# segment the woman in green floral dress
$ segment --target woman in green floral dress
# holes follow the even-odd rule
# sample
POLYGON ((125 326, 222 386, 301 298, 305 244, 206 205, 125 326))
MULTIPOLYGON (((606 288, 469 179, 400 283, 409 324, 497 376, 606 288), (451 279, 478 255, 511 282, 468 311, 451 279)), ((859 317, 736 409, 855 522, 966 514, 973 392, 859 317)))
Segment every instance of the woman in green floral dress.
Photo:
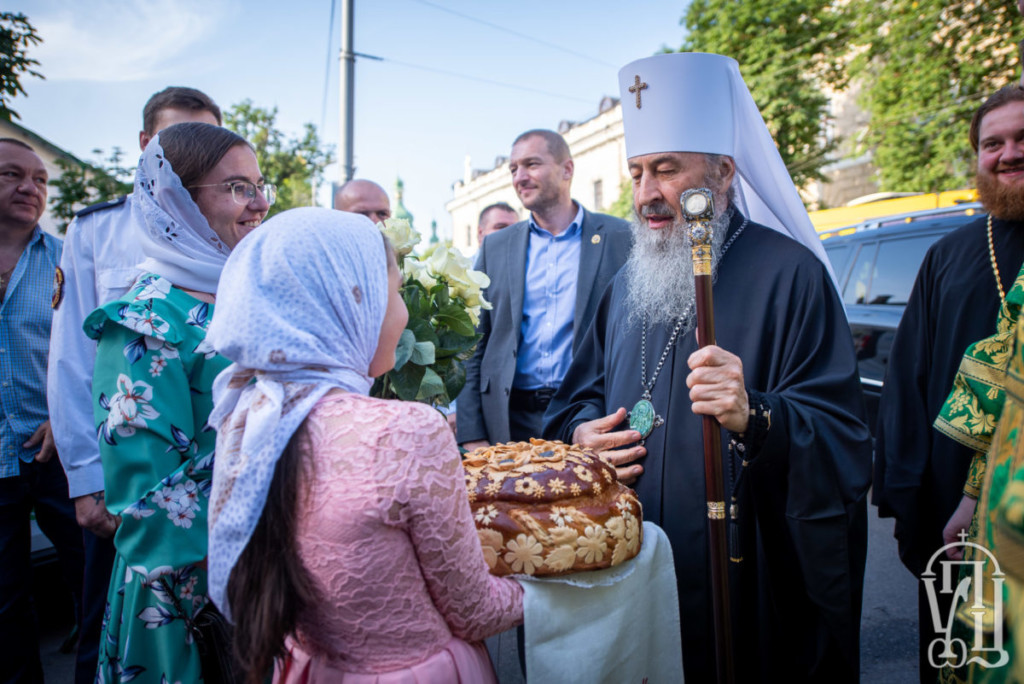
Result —
POLYGON ((147 258, 134 285, 126 295, 95 310, 85 322, 86 333, 99 341, 93 382, 94 408, 103 465, 107 506, 121 521, 114 538, 117 555, 109 589, 97 677, 97 682, 189 683, 203 681, 198 654, 186 624, 208 602, 206 576, 208 502, 214 457, 215 433, 206 424, 212 406, 211 389, 215 376, 231 362, 215 353, 205 342, 221 268, 234 245, 261 222, 273 198, 273 187, 264 185, 253 150, 244 139, 221 127, 187 122, 166 129, 149 144, 140 160, 131 202, 140 241, 147 258))

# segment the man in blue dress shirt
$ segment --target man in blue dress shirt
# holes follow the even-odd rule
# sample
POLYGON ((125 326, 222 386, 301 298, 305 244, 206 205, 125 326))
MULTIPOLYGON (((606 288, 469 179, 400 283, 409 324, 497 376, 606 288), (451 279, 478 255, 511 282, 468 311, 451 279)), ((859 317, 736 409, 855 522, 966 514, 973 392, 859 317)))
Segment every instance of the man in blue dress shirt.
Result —
MULTIPOLYGON (((467 450, 511 440, 522 441, 541 436, 544 413, 594 315, 603 291, 629 255, 631 239, 629 224, 618 218, 587 211, 570 196, 574 165, 567 143, 556 131, 530 129, 513 142, 509 165, 515 191, 530 217, 485 237, 480 246, 475 267, 487 273, 491 280, 486 295, 493 309, 482 311, 478 330, 483 336, 467 366, 466 385, 458 397, 457 439, 467 450)), ((512 653, 517 647, 511 630, 488 640, 501 681, 522 681, 512 653)))
POLYGON ((540 436, 545 408, 566 372, 579 339, 585 333, 604 289, 627 258, 631 239, 628 224, 621 219, 587 211, 569 193, 575 166, 564 138, 550 130, 530 130, 520 135, 513 143, 509 164, 516 193, 531 216, 485 238, 476 265, 492 279, 486 295, 494 308, 482 312, 478 331, 484 335, 467 367, 467 382, 459 398, 457 438, 467 449, 512 440, 519 441, 540 436))
POLYGON ((0 659, 0 682, 43 682, 31 596, 32 586, 30 516, 34 507, 38 524, 58 551, 67 583, 75 595, 76 618, 80 615, 83 557, 82 536, 50 431, 46 400, 46 370, 53 304, 62 291, 54 280, 61 253, 61 240, 43 232, 37 224, 46 204, 48 175, 42 161, 30 146, 12 138, 0 138, 0 641, 5 655, 0 659))

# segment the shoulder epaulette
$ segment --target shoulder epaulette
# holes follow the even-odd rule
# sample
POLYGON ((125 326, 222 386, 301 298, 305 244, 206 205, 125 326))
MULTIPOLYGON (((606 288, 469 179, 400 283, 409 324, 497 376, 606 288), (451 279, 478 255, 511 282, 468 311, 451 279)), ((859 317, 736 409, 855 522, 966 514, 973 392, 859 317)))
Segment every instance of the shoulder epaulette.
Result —
POLYGON ((121 205, 125 203, 127 199, 127 194, 113 200, 97 203, 82 209, 75 214, 76 219, 92 213, 121 205))

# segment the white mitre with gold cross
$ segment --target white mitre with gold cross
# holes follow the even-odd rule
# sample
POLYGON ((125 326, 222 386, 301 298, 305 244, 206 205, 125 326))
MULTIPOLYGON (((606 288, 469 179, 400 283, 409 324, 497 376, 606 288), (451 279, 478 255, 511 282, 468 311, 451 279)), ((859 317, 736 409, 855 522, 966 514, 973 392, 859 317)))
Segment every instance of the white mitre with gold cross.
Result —
POLYGON ((619 92, 621 98, 627 158, 669 152, 689 152, 727 155, 736 162, 736 175, 733 184, 736 189, 735 205, 750 219, 790 236, 810 249, 823 262, 834 281, 835 277, 820 240, 770 134, 734 59, 720 55, 704 53, 667 53, 633 61, 619 71, 619 92))

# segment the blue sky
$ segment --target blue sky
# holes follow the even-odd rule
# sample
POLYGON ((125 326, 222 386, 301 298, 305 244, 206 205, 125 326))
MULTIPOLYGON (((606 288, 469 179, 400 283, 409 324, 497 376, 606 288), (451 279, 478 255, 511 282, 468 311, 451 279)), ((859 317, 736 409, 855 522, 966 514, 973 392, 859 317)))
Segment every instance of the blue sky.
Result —
MULTIPOLYGON (((356 65, 355 163, 358 176, 378 180, 391 194, 397 175, 405 181, 405 202, 421 232, 436 218, 442 236, 451 230, 445 207, 453 182, 462 178, 467 154, 476 168, 490 168, 496 156, 507 155, 514 136, 532 127, 556 128, 561 120, 583 121, 595 115, 601 96, 615 93, 617 69, 632 60, 681 43, 684 33, 679 23, 686 0, 589 1, 563 0, 504 2, 449 0, 355 0, 355 50, 384 60, 359 59, 356 65)), ((13 100, 23 125, 81 158, 92 159, 92 149, 121 146, 134 166, 142 107, 150 95, 168 85, 189 85, 205 91, 224 108, 248 98, 261 107, 278 107, 278 125, 285 133, 297 135, 305 121, 316 124, 325 143, 336 144, 339 138, 338 54, 340 46, 340 0, 331 26, 331 0, 294 0, 290 3, 250 0, 11 0, 5 9, 25 13, 46 42, 31 51, 47 80, 23 79, 27 95, 13 100)), ((331 166, 325 181, 337 180, 338 170, 331 166)))

